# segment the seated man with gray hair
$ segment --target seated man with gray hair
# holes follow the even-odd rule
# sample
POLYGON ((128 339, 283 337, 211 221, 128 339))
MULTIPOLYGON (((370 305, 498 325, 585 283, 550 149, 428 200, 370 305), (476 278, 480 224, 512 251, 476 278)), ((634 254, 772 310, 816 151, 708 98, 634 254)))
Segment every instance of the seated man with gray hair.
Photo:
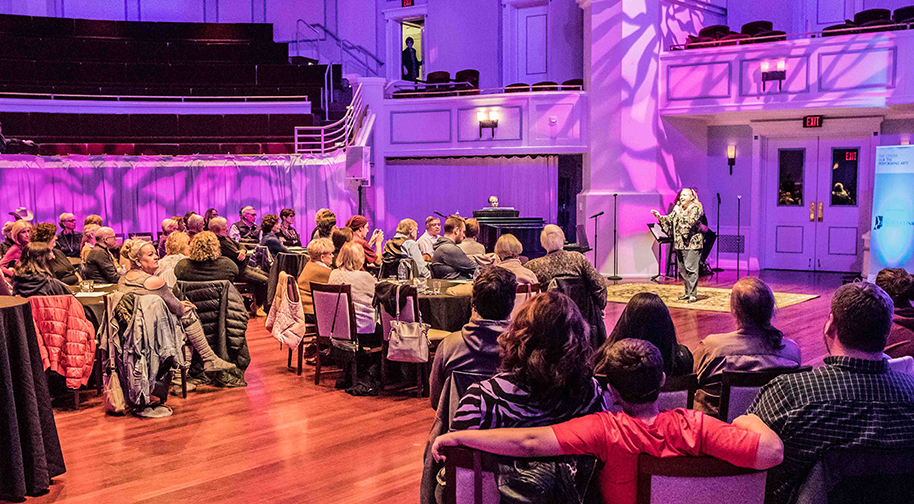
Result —
POLYGON ((57 236, 57 248, 61 250, 66 257, 78 258, 80 256, 82 237, 82 233, 75 232, 76 220, 75 214, 70 213, 62 213, 59 217, 59 224, 61 228, 61 232, 57 236))
POLYGON ((204 230, 205 221, 204 216, 194 213, 187 220, 186 226, 187 228, 187 234, 192 240, 196 235, 204 230))
POLYGON ((597 303, 600 309, 605 308, 607 292, 604 279, 580 252, 563 250, 565 242, 565 236, 563 230, 557 225, 549 224, 544 227, 540 238, 541 244, 547 252, 545 256, 528 261, 524 266, 535 274, 540 283, 548 285, 553 278, 560 276, 575 276, 583 278, 589 285, 596 300, 603 300, 597 303))
MULTIPOLYGON (((236 281, 250 284, 252 288, 256 305, 262 307, 267 302, 267 294, 268 278, 266 273, 256 267, 248 265, 248 254, 246 248, 233 239, 229 235, 227 220, 223 217, 214 217, 209 224, 209 230, 217 236, 219 241, 221 254, 234 262, 238 268, 236 281)), ((262 309, 254 313, 259 316, 265 316, 262 309)))

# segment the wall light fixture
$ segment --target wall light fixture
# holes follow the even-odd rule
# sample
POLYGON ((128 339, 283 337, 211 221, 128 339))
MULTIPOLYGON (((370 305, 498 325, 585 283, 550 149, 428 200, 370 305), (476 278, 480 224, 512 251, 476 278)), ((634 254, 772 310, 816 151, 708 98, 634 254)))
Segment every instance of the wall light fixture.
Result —
POLYGON ((498 126, 499 118, 499 112, 493 109, 488 111, 482 110, 478 111, 476 116, 479 127, 479 138, 482 138, 483 129, 491 129, 491 137, 494 138, 495 134, 495 130, 498 126))
POLYGON ((763 92, 766 92, 767 82, 772 81, 778 81, 778 91, 782 91, 782 84, 786 77, 786 59, 781 59, 775 62, 776 70, 770 70, 771 66, 771 61, 761 61, 762 83, 763 92))
POLYGON ((736 145, 728 145, 727 149, 727 153, 728 163, 730 171, 730 175, 734 174, 733 173, 733 168, 735 164, 736 154, 736 145))

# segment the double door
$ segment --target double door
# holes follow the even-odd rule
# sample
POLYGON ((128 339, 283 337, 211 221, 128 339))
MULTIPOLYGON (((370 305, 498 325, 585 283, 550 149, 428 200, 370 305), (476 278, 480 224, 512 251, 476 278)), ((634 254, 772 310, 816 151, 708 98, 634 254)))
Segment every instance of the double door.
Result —
POLYGON ((870 143, 867 138, 834 138, 812 137, 801 139, 769 139, 767 149, 765 203, 765 268, 811 271, 859 272, 862 250, 860 211, 861 195, 867 196, 871 190, 862 169, 871 165, 870 143))

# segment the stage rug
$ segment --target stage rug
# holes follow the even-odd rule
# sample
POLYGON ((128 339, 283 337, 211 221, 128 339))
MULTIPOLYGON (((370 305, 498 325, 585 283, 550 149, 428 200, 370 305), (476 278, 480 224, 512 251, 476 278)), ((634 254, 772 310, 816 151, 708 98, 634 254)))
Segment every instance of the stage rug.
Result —
MULTIPOLYGON (((643 292, 649 292, 658 295, 668 307, 695 310, 723 312, 730 312, 729 300, 731 289, 703 287, 699 286, 698 293, 698 301, 693 303, 677 300, 683 293, 683 286, 679 284, 631 283, 624 283, 607 286, 609 302, 627 303, 634 295, 643 292)), ((779 292, 774 292, 777 308, 783 308, 820 297, 815 295, 779 292)))

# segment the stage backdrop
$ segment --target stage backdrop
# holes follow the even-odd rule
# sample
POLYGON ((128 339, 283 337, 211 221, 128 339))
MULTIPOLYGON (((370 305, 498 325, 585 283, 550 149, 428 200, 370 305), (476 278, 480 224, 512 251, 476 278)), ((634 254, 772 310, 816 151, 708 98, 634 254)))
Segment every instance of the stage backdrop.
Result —
POLYGON ((76 156, 62 157, 0 156, 0 201, 4 203, 3 214, 23 205, 35 214, 35 222, 58 222, 59 214, 66 211, 76 214, 80 231, 85 215, 98 214, 118 233, 160 231, 162 219, 192 210, 202 214, 212 206, 231 223, 237 221, 239 208, 249 205, 257 209, 258 221, 267 213, 278 214, 281 208, 290 207, 296 209, 296 226, 306 243, 314 224, 313 215, 319 208, 328 207, 344 219, 354 212, 354 199, 345 180, 345 156, 315 159, 292 155, 246 156, 76 156))
POLYGON ((914 272, 914 195, 914 146, 879 146, 877 150, 873 202, 869 272, 868 276, 872 281, 880 270, 887 267, 904 268, 909 272, 914 272))
POLYGON ((457 212, 467 218, 472 217, 472 212, 488 205, 487 200, 492 194, 499 198, 500 206, 518 208, 521 217, 541 217, 548 223, 555 223, 557 211, 557 156, 477 157, 457 158, 389 159, 386 163, 386 183, 385 193, 388 221, 393 229, 401 218, 412 218, 420 224, 419 234, 424 233, 424 219, 435 211, 446 215, 457 212))

